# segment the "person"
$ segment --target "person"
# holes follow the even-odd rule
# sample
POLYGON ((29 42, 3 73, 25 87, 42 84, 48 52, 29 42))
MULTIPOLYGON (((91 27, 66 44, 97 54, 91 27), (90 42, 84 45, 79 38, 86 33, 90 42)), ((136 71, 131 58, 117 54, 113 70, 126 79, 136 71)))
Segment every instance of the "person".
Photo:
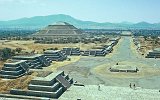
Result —
POLYGON ((137 67, 136 66, 136 71, 139 71, 137 67))
POLYGON ((136 85, 135 87, 135 84, 133 86, 135 90, 136 85))
POLYGON ((98 86, 98 90, 100 91, 100 83, 98 86))
POLYGON ((130 83, 129 87, 132 88, 131 83, 130 83))

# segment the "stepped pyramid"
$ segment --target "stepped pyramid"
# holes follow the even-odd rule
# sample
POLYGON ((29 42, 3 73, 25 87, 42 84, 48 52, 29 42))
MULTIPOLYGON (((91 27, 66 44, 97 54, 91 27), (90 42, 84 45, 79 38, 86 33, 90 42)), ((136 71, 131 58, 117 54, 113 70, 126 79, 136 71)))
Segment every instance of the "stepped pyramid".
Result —
POLYGON ((1 71, 0 72, 0 76, 1 78, 5 78, 12 79, 20 77, 24 75, 28 72, 29 68, 30 67, 26 64, 26 60, 19 60, 21 61, 15 60, 10 61, 9 63, 5 63, 4 66, 3 66, 1 71))
POLYGON ((29 68, 40 69, 38 68, 42 69, 40 68, 49 66, 52 61, 47 57, 42 54, 34 54, 36 55, 32 54, 34 55, 27 55, 15 56, 11 59, 20 60, 28 60, 26 62, 29 66, 29 68))
POLYGON ((53 38, 60 37, 66 37, 64 38, 69 37, 77 37, 82 36, 82 31, 74 26, 66 22, 58 22, 52 25, 49 25, 43 29, 36 33, 32 35, 34 37, 39 38, 48 37, 50 38, 53 37, 51 38, 55 37, 53 38))
POLYGON ((56 99, 60 97, 73 83, 73 78, 69 78, 69 75, 65 75, 63 70, 62 72, 60 72, 52 73, 48 75, 45 77, 36 77, 36 78, 31 80, 30 84, 28 85, 28 89, 23 90, 19 89, 12 89, 10 90, 10 94, 14 95, 23 96, 27 96, 25 97, 30 96, 36 97, 49 98, 54 98, 56 99))
POLYGON ((63 61, 67 59, 67 56, 63 54, 60 50, 46 50, 44 53, 44 55, 53 61, 63 61))

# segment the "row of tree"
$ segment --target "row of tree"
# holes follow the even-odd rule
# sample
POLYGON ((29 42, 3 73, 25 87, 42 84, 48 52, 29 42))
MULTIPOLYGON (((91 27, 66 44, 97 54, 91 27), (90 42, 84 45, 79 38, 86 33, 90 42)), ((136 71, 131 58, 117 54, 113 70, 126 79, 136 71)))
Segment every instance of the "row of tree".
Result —
POLYGON ((11 57, 16 55, 16 52, 19 53, 22 51, 22 48, 10 49, 12 48, 2 48, 4 49, 0 49, 0 60, 6 60, 10 58, 11 58, 11 57))

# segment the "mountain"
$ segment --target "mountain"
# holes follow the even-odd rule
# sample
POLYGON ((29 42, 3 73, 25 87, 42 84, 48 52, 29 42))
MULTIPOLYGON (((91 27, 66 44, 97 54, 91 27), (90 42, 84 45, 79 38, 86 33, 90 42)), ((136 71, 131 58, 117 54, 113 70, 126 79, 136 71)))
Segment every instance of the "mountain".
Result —
POLYGON ((129 22, 113 23, 108 22, 102 23, 95 22, 89 21, 84 21, 76 19, 68 15, 60 14, 56 15, 43 16, 39 16, 28 18, 23 18, 15 20, 4 21, 0 21, 0 28, 26 28, 24 29, 28 28, 37 29, 42 28, 50 24, 53 24, 57 22, 58 21, 64 21, 74 25, 75 26, 79 28, 86 29, 126 29, 130 28, 139 29, 160 29, 160 23, 151 24, 146 22, 133 23, 129 22))

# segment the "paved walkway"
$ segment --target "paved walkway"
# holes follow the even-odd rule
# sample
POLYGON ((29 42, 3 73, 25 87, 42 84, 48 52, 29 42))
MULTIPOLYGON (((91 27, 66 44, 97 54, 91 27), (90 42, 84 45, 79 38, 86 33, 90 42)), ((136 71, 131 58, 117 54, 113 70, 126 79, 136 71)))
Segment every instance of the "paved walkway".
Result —
POLYGON ((118 48, 117 47, 118 54, 113 55, 111 58, 113 61, 128 61, 132 62, 143 63, 148 65, 152 67, 160 67, 160 60, 158 59, 154 59, 144 58, 137 56, 136 55, 133 51, 134 48, 131 48, 132 43, 133 45, 132 38, 130 37, 123 37, 122 36, 123 40, 118 48))
POLYGON ((100 91, 98 90, 98 86, 96 85, 86 85, 85 87, 81 86, 71 86, 71 88, 64 93, 59 99, 60 100, 75 100, 79 99, 84 100, 160 100, 160 94, 159 90, 143 89, 142 89, 138 87, 135 90, 131 88, 127 87, 116 87, 100 85, 100 91))

